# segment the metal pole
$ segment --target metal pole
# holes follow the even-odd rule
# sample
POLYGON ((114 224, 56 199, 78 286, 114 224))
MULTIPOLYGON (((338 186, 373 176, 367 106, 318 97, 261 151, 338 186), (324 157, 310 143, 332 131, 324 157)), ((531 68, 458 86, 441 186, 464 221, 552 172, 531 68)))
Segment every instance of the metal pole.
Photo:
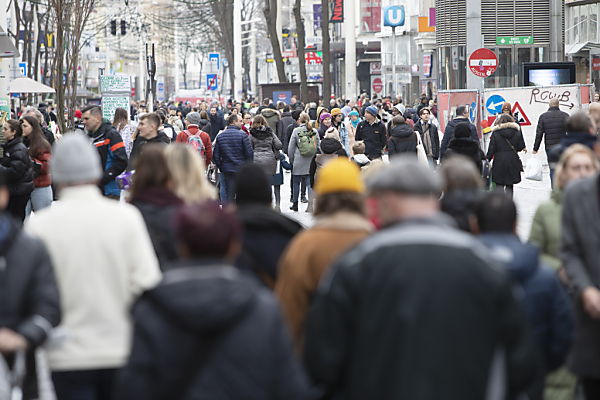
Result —
POLYGON ((257 43, 255 29, 256 22, 252 15, 251 32, 250 34, 251 38, 251 47, 250 70, 250 89, 255 97, 257 95, 256 91, 257 75, 257 43))
POLYGON ((392 25, 392 63, 393 73, 392 77, 393 81, 392 90, 392 99, 395 99, 396 97, 397 81, 395 65, 396 67, 396 54, 395 31, 396 27, 392 25))
MULTIPOLYGON (((8 114, 7 120, 10 119, 10 104, 8 91, 9 77, 9 58, 0 58, 0 110, 7 112, 8 114)), ((8 38, 7 21, 7 9, 6 0, 0 0, 0 26, 6 33, 8 38)))
POLYGON ((344 24, 345 24, 345 34, 346 32, 345 49, 346 53, 345 58, 345 71, 346 85, 344 92, 347 99, 355 100, 357 95, 356 86, 356 40, 355 17, 353 10, 350 12, 346 13, 344 24))
MULTIPOLYGON (((144 48, 142 31, 142 27, 141 12, 142 12, 141 5, 141 0, 138 0, 137 10, 138 12, 138 40, 139 62, 139 75, 138 79, 139 85, 137 96, 138 94, 138 99, 145 99, 145 83, 146 77, 144 65, 144 48)), ((178 88, 178 83, 176 83, 176 91, 178 88)))
POLYGON ((231 97, 237 100, 241 100, 242 88, 242 49, 241 45, 242 41, 241 34, 242 29, 241 20, 241 14, 242 4, 241 0, 234 0, 233 17, 233 37, 235 45, 233 51, 234 82, 232 82, 233 92, 231 97))

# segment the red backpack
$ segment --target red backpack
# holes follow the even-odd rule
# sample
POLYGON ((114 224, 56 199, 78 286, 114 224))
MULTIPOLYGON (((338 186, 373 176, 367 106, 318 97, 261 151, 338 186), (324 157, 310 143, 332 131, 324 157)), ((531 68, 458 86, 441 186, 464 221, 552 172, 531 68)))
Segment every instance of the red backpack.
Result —
POLYGON ((200 136, 202 132, 200 129, 196 135, 193 135, 187 130, 184 131, 188 137, 187 143, 187 147, 190 147, 196 151, 197 151, 200 156, 204 157, 205 155, 205 147, 200 136))

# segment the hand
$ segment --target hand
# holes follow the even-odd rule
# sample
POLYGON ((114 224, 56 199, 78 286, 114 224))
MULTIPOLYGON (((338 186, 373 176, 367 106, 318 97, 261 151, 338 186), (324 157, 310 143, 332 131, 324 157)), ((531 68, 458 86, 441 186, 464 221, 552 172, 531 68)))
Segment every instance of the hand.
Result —
POLYGON ((0 352, 3 354, 11 354, 20 349, 27 350, 27 341, 24 336, 21 335, 10 329, 2 327, 4 328, 0 328, 0 352))
POLYGON ((523 151, 526 155, 527 152, 527 148, 524 148, 523 151))
POLYGON ((561 280, 565 286, 568 286, 569 284, 569 280, 567 276, 566 271, 564 267, 561 267, 558 271, 558 275, 561 280))
POLYGON ((590 286, 585 289, 582 293, 582 297, 583 305, 585 310, 592 318, 596 319, 600 319, 600 291, 595 287, 590 286))
POLYGON ((538 153, 539 152, 534 150, 532 153, 534 155, 538 153))

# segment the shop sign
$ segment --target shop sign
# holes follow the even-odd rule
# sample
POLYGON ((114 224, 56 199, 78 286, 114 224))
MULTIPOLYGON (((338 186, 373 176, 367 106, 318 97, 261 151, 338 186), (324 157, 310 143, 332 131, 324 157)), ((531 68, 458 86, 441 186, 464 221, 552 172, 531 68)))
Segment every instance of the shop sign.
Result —
POLYGON ((340 23, 344 21, 343 8, 343 0, 332 0, 330 1, 330 5, 331 13, 330 22, 335 23, 340 23))
POLYGON ((497 37, 496 40, 496 44, 499 45, 519 45, 523 44, 525 45, 529 45, 534 43, 533 36, 518 36, 516 37, 497 37))
POLYGON ((361 33, 372 32, 381 32, 382 8, 382 0, 360 0, 361 14, 361 33))
POLYGON ((431 54, 426 54, 424 55, 423 56, 423 72, 425 77, 431 77, 432 56, 431 54))
POLYGON ((600 58, 593 57, 592 60, 592 70, 595 71, 600 71, 600 58))
POLYGON ((382 73, 382 67, 381 62, 371 62, 370 65, 370 74, 378 74, 378 75, 382 73))

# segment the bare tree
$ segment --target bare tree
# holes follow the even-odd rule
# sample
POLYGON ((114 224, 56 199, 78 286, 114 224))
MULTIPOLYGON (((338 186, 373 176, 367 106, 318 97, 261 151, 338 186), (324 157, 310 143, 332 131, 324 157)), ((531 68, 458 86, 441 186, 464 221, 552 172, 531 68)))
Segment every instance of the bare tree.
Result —
POLYGON ((297 38, 297 49, 299 61, 299 65, 301 84, 301 102, 305 103, 305 104, 309 102, 308 94, 308 90, 305 55, 305 30, 301 15, 301 0, 295 0, 293 10, 296 24, 297 38))
POLYGON ((323 77, 323 106, 327 107, 328 106, 331 93, 331 80, 330 67, 331 61, 329 27, 329 0, 321 0, 322 15, 321 19, 322 41, 322 55, 323 77))
POLYGON ((265 4, 263 12, 267 23, 267 27, 271 43, 279 80, 280 84, 287 81, 285 74, 285 70, 281 50, 279 39, 281 32, 277 32, 276 26, 277 6, 276 1, 271 7, 271 0, 265 0, 265 4))

